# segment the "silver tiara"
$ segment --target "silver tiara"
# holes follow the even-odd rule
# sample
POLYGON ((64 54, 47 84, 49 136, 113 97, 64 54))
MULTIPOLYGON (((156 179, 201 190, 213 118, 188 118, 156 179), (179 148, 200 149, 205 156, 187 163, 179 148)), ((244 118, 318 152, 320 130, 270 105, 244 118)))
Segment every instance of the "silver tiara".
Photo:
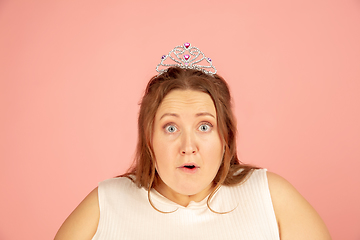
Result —
POLYGON ((182 45, 177 46, 168 53, 169 54, 161 56, 161 62, 157 65, 156 70, 159 74, 159 75, 167 71, 169 67, 178 67, 188 69, 193 69, 202 71, 207 74, 211 75, 216 73, 217 71, 213 65, 211 59, 206 57, 203 52, 202 52, 196 47, 192 46, 187 42, 182 45))

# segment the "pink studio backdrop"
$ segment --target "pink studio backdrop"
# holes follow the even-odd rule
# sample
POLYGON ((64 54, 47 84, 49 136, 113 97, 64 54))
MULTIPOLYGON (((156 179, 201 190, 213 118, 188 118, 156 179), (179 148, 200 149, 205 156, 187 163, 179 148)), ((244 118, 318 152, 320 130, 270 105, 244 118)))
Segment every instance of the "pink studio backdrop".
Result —
POLYGON ((136 143, 138 104, 148 79, 156 74, 155 67, 161 56, 177 45, 189 41, 211 57, 220 74, 229 82, 233 96, 239 131, 238 151, 243 162, 262 166, 287 178, 317 210, 326 223, 334 239, 360 240, 360 173, 360 112, 360 1, 311 0, 297 1, 278 0, 270 1, 95 1, 74 0, 60 1, 5 1, 0 1, 0 157, 1 161, 0 176, 0 240, 35 239, 52 239, 60 225, 81 200, 101 181, 124 172, 131 163, 136 143))

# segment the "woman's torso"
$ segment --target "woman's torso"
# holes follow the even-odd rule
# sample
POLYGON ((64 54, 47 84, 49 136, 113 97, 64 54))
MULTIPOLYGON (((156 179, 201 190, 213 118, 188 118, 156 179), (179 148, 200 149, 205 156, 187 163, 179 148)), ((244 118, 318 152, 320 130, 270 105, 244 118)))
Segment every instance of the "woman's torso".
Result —
POLYGON ((279 239, 278 227, 270 196, 265 169, 254 171, 246 182, 231 187, 222 186, 210 202, 210 207, 218 213, 211 212, 206 203, 207 198, 200 202, 192 202, 186 207, 181 206, 167 199, 154 190, 150 193, 151 201, 158 210, 172 213, 162 213, 154 209, 149 202, 146 189, 139 188, 129 179, 124 177, 105 180, 99 184, 98 190, 100 211, 100 218, 98 228, 93 240, 130 239, 234 239, 244 239, 248 240, 257 239, 279 239), (224 214, 219 213, 229 212, 224 214))

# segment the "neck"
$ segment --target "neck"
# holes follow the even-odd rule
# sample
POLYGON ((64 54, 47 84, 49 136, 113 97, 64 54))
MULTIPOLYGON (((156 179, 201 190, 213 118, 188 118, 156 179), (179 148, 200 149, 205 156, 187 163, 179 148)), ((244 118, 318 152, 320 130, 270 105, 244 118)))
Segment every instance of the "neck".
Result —
POLYGON ((184 207, 187 207, 191 201, 198 202, 202 201, 204 199, 212 192, 214 188, 214 184, 211 184, 206 188, 200 192, 196 194, 192 195, 186 195, 178 193, 167 186, 164 182, 160 180, 158 184, 154 186, 155 190, 168 199, 184 207))

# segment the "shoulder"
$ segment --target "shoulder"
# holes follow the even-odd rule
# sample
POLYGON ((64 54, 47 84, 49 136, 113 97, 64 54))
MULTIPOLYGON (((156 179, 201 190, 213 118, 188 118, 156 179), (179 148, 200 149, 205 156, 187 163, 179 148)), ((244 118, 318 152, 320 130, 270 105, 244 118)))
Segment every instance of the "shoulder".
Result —
POLYGON ((279 227, 281 239, 284 240, 290 239, 294 240, 299 239, 309 239, 330 240, 331 238, 325 225, 321 218, 315 210, 297 190, 286 180, 282 177, 272 172, 267 172, 267 176, 270 193, 279 227))
POLYGON ((75 239, 79 240, 84 239, 92 239, 97 229, 98 224, 100 216, 100 211, 98 201, 98 188, 93 189, 69 216, 62 225, 59 230, 55 237, 55 240, 60 240, 64 239, 68 240, 75 239))
POLYGON ((119 196, 123 197, 127 196, 132 197, 128 193, 133 189, 137 188, 131 179, 127 177, 119 177, 105 180, 99 183, 99 186, 89 193, 85 198, 75 209, 69 216, 62 225, 55 237, 55 240, 85 240, 92 239, 97 230, 100 219, 100 210, 104 208, 104 205, 111 203, 117 204, 121 200, 119 196), (124 192, 127 194, 120 194, 124 192))
POLYGON ((117 188, 122 186, 127 187, 131 186, 135 186, 134 182, 130 176, 128 177, 119 177, 107 179, 99 183, 99 189, 104 188, 108 188, 112 189, 113 188, 117 188))
POLYGON ((100 209, 104 203, 113 200, 118 201, 120 196, 122 198, 129 196, 132 193, 139 189, 130 177, 118 177, 105 180, 99 183, 98 188, 98 196, 100 205, 100 209))

